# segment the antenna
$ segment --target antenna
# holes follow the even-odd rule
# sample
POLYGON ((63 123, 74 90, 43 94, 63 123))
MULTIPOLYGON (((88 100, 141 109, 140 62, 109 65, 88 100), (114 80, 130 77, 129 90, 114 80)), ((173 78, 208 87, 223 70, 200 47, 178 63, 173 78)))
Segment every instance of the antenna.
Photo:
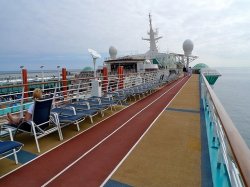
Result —
POLYGON ((96 51, 92 49, 88 49, 88 51, 92 57, 93 58, 94 70, 94 77, 96 77, 96 70, 95 69, 96 59, 101 58, 101 55, 96 51))
POLYGON ((88 52, 91 54, 92 58, 97 58, 95 59, 100 58, 101 58, 101 55, 96 51, 92 49, 88 49, 88 52))

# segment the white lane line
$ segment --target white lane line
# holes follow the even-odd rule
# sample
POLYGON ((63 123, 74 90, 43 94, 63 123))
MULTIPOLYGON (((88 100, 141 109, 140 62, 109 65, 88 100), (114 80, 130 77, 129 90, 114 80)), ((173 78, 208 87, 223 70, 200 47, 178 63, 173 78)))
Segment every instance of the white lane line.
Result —
MULTIPOLYGON (((68 139, 63 141, 64 142, 60 143, 56 146, 50 149, 39 155, 33 159, 23 164, 19 167, 16 168, 5 174, 0 177, 0 179, 1 179, 10 174, 13 173, 18 170, 34 161, 44 155, 50 152, 66 143, 71 140, 78 136, 79 136, 85 132, 95 127, 104 121, 121 112, 129 107, 134 105, 144 99, 146 98, 144 96, 144 98, 137 100, 131 104, 125 107, 117 112, 114 113, 106 118, 105 118, 88 128, 82 131, 68 139)), ((150 93, 148 96, 153 94, 154 93, 150 93)), ((159 89, 158 91, 160 91, 159 89)))
POLYGON ((161 112, 156 118, 150 125, 138 140, 134 145, 124 157, 114 169, 110 174, 104 181, 100 186, 101 187, 103 187, 112 176, 118 169, 121 165, 134 149, 139 143, 141 140, 146 134, 155 123, 157 120, 165 110, 177 96, 187 83, 188 81, 183 85, 183 86, 171 100, 168 104, 161 112))
POLYGON ((71 167, 77 163, 80 160, 92 151, 106 140, 111 136, 114 134, 124 126, 130 121, 143 111, 162 97, 171 90, 179 84, 185 79, 183 77, 178 83, 173 86, 168 90, 166 91, 156 99, 149 104, 141 110, 138 112, 132 117, 124 123, 114 131, 110 134, 107 136, 97 144, 86 152, 76 160, 66 167, 63 170, 53 177, 48 181, 41 186, 46 186, 66 171, 71 167))
MULTIPOLYGON (((90 127, 82 131, 81 131, 77 134, 66 140, 63 140, 63 142, 50 149, 39 155, 33 159, 21 165, 20 167, 16 168, 9 172, 1 176, 0 179, 1 179, 10 174, 20 169, 26 165, 34 161, 44 155, 50 152, 66 143, 78 136, 79 136, 85 132, 95 127, 104 121, 121 112, 131 106, 132 106, 143 99, 145 99, 143 98, 139 100, 137 100, 133 103, 130 105, 126 106, 122 109, 105 118, 100 121, 96 123, 90 127)), ((149 95, 151 95, 150 93, 149 95)), ((81 124, 80 125, 81 127, 81 124)))
MULTIPOLYGON (((59 147, 73 139, 78 136, 79 136, 85 132, 93 128, 101 123, 107 119, 110 118, 116 114, 117 114, 128 108, 130 106, 131 106, 140 101, 139 99, 138 101, 135 101, 137 102, 130 104, 132 105, 129 105, 115 113, 114 113, 106 118, 105 118, 88 128, 82 131, 77 134, 66 140, 63 140, 63 142, 50 149, 39 155, 33 159, 23 164, 19 167, 1 176, 0 179, 1 179, 6 176, 14 172, 19 169, 20 169, 26 165, 34 161, 44 155, 52 151, 58 147, 59 147)), ((81 127, 81 124, 80 125, 81 127)))

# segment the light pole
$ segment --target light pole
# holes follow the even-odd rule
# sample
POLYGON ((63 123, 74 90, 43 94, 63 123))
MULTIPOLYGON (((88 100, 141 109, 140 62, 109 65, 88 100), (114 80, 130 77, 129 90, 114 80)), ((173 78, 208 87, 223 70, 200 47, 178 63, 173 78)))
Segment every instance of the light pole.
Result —
MULTIPOLYGON (((43 71, 44 66, 40 66, 42 74, 42 83, 44 83, 44 69, 43 71)), ((44 92, 44 84, 42 84, 42 89, 44 92)))
POLYGON ((92 49, 88 49, 88 51, 92 57, 94 66, 94 77, 96 80, 96 59, 101 58, 101 55, 94 50, 92 49))
POLYGON ((60 66, 57 66, 58 72, 58 87, 60 91, 60 66))

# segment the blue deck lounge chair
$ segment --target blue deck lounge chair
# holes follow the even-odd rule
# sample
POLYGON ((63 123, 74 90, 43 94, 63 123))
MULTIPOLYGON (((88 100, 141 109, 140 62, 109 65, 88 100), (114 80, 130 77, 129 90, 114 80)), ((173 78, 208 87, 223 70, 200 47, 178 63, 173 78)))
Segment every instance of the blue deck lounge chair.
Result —
POLYGON ((59 137, 61 141, 62 139, 62 135, 61 130, 59 125, 53 121, 56 117, 51 117, 55 114, 51 113, 52 99, 48 99, 44 100, 36 100, 34 104, 34 108, 31 121, 27 121, 20 124, 18 126, 9 124, 13 127, 16 128, 15 137, 19 131, 20 132, 30 133, 34 136, 38 152, 40 152, 40 148, 39 146, 38 139, 47 135, 55 131, 58 131, 59 137), (53 122, 55 123, 50 123, 53 122))
POLYGON ((110 96, 106 95, 108 96, 100 96, 102 97, 97 96, 93 96, 90 98, 98 98, 100 102, 100 104, 111 108, 111 112, 112 111, 114 107, 114 111, 115 110, 115 106, 119 105, 118 104, 115 100, 114 102, 112 95, 110 93, 110 96))
POLYGON ((120 103, 120 105, 123 105, 123 103, 126 103, 127 98, 125 94, 124 96, 124 93, 120 91, 121 92, 115 91, 113 92, 108 92, 107 95, 112 97, 112 100, 116 102, 116 103, 120 103))
POLYGON ((90 118, 92 125, 93 123, 93 117, 97 115, 99 111, 100 112, 101 112, 99 108, 90 108, 90 106, 88 102, 84 101, 79 101, 71 104, 67 104, 61 107, 63 108, 61 109, 66 108, 70 108, 68 107, 74 108, 77 115, 85 115, 85 116, 90 118))
POLYGON ((67 106, 69 107, 55 108, 54 108, 50 111, 54 114, 55 120, 54 120, 61 128, 71 124, 76 124, 78 132, 79 131, 80 131, 79 123, 85 120, 85 119, 88 115, 85 113, 77 112, 75 108, 71 106, 67 106))
POLYGON ((23 145, 19 142, 13 141, 13 138, 11 130, 9 128, 1 127, 1 131, 8 131, 8 132, 10 136, 10 141, 0 141, 0 159, 3 159, 8 157, 12 155, 14 155, 15 161, 17 165, 18 163, 17 152, 20 151, 23 145))
POLYGON ((103 118, 104 114, 104 110, 105 112, 109 107, 110 109, 110 105, 108 104, 102 103, 100 98, 94 97, 93 97, 86 99, 82 100, 82 99, 77 102, 74 103, 76 104, 85 105, 85 108, 87 105, 88 110, 93 110, 100 111, 100 112, 103 118))

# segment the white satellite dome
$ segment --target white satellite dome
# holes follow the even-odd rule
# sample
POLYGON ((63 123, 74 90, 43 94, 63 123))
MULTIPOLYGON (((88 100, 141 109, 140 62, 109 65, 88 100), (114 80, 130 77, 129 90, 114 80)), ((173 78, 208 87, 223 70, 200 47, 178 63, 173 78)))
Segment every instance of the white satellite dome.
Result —
POLYGON ((117 49, 115 48, 116 47, 110 46, 109 50, 110 58, 112 59, 116 59, 117 51, 117 49))
POLYGON ((189 39, 188 39, 184 41, 183 46, 184 54, 187 55, 187 56, 192 54, 193 46, 194 48, 193 42, 189 39))

